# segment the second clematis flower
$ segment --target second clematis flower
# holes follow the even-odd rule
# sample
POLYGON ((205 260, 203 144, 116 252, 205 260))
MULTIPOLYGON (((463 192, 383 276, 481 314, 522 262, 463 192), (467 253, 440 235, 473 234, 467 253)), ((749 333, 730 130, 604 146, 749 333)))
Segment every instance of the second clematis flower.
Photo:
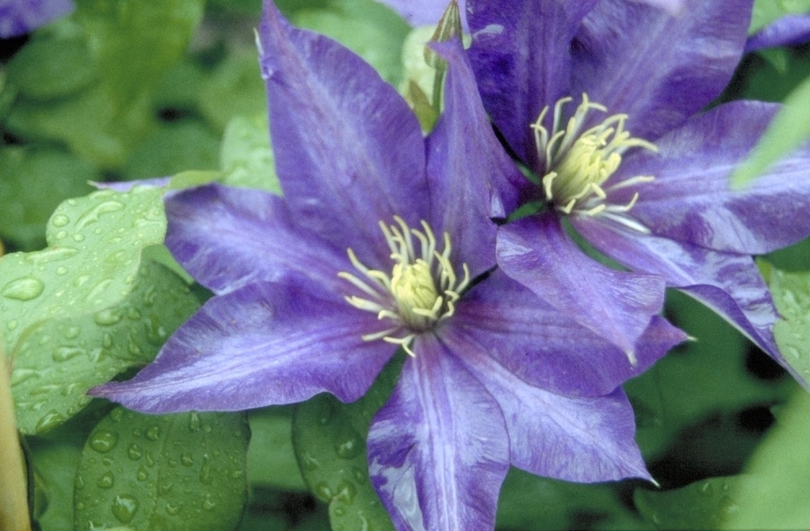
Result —
POLYGON ((618 0, 568 2, 560 0, 468 0, 473 43, 469 53, 486 109, 512 150, 533 171, 535 182, 526 181, 515 191, 543 205, 539 212, 501 227, 498 237, 498 262, 503 271, 567 314, 621 346, 631 343, 643 327, 629 320, 613 323, 602 315, 620 315, 635 305, 634 296, 616 297, 614 284, 604 281, 619 273, 587 258, 568 235, 568 225, 596 249, 640 276, 655 275, 711 307, 805 383, 783 358, 774 341, 773 326, 779 316, 752 257, 789 245, 810 234, 810 149, 806 146, 778 163, 744 190, 731 190, 730 175, 759 139, 780 106, 741 100, 701 112, 727 85, 744 50, 753 0, 689 0, 678 17, 645 5, 618 0))
POLYGON ((567 318, 495 268, 495 228, 488 212, 505 212, 514 205, 498 203, 494 187, 508 190, 520 175, 493 135, 460 43, 436 45, 450 65, 445 88, 446 111, 427 139, 405 101, 357 56, 325 37, 291 27, 269 1, 259 29, 260 62, 268 93, 272 143, 284 198, 262 192, 209 185, 171 195, 166 201, 169 229, 166 242, 185 269, 216 295, 169 339, 154 362, 129 381, 110 383, 93 392, 140 411, 237 410, 302 401, 325 391, 348 403, 361 397, 400 346, 408 355, 391 397, 372 421, 367 444, 371 480, 399 530, 493 530, 499 489, 510 465, 541 475, 582 482, 649 477, 635 443, 633 411, 618 385, 648 366, 686 336, 659 317, 653 317, 635 345, 638 365, 629 365, 622 350, 567 318))

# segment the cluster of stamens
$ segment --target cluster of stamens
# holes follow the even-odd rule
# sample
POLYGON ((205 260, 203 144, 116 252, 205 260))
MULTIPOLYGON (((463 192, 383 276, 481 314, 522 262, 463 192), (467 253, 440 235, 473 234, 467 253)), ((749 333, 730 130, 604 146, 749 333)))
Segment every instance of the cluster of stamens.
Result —
MULTIPOLYGON (((621 214, 630 210, 635 205, 639 195, 637 191, 627 205, 612 205, 605 202, 607 195, 604 184, 620 166, 623 154, 629 149, 637 147, 657 152, 656 145, 642 139, 632 137, 623 127, 628 116, 624 114, 611 115, 599 124, 582 132, 589 111, 607 112, 607 107, 590 101, 584 93, 582 101, 563 129, 562 122, 563 107, 573 99, 569 97, 560 99, 554 106, 551 130, 546 129, 543 124, 550 109, 545 107, 532 127, 540 160, 545 160, 545 171, 542 181, 547 200, 553 203, 556 209, 566 214, 577 213, 591 216, 602 215, 612 218, 643 232, 647 229, 621 214)), ((607 191, 619 189, 654 180, 654 176, 636 176, 613 185, 607 191)))
POLYGON ((463 275, 460 279, 456 274, 450 259, 452 249, 449 234, 443 233, 443 250, 437 249, 437 241, 431 227, 424 221, 420 222, 423 230, 412 229, 400 217, 394 216, 395 224, 387 225, 380 220, 380 226, 390 250, 393 266, 390 276, 382 271, 369 269, 360 262, 350 247, 347 251, 350 261, 363 278, 347 272, 340 272, 338 276, 348 281, 364 293, 364 297, 347 295, 346 300, 353 306, 362 310, 377 313, 378 319, 391 321, 391 328, 361 337, 366 341, 381 339, 387 342, 403 346, 408 354, 413 355, 410 344, 416 335, 431 329, 455 313, 455 303, 469 283, 470 276, 467 264, 462 264, 463 275), (418 248, 413 244, 418 241, 418 248))

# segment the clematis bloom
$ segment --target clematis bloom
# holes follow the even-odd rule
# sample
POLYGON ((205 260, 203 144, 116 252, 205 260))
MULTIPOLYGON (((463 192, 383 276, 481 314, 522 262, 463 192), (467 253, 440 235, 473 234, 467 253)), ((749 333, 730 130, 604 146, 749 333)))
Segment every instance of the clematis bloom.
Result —
POLYGON ((502 226, 498 235, 498 262, 503 271, 573 318, 620 345, 633 341, 641 327, 608 328, 599 315, 621 313, 634 298, 615 298, 613 285, 587 279, 584 267, 596 268, 596 280, 607 274, 594 261, 573 273, 570 264, 588 260, 568 236, 563 223, 568 223, 591 245, 635 274, 661 276, 669 287, 678 288, 712 308, 803 381, 784 360, 773 340, 773 326, 778 317, 769 292, 751 257, 795 243, 810 234, 810 151, 806 146, 787 157, 743 190, 731 190, 728 182, 736 164, 745 160, 777 111, 778 105, 749 101, 732 102, 701 112, 725 88, 744 50, 753 0, 688 1, 680 16, 672 17, 651 7, 618 0, 567 2, 552 0, 489 1, 468 0, 473 42, 469 53, 485 106, 508 144, 537 177, 535 183, 525 181, 517 190, 525 200, 541 202, 546 207, 536 214, 502 226), (581 310, 582 300, 601 306, 590 313, 581 310), (556 248, 556 256, 549 256, 549 244, 556 248))
POLYGON ((409 354, 391 397, 372 421, 367 444, 371 480, 398 529, 493 530, 499 488, 510 465, 550 477, 585 482, 649 476, 634 441, 633 411, 618 384, 644 369, 686 336, 659 317, 653 318, 636 345, 638 365, 628 365, 623 351, 544 304, 531 292, 496 269, 495 246, 496 228, 489 219, 490 209, 503 213, 514 205, 500 204, 492 186, 509 190, 520 176, 491 131, 461 46, 452 42, 436 47, 450 63, 445 90, 446 111, 426 140, 405 101, 356 55, 325 37, 291 27, 268 1, 259 30, 260 62, 268 93, 272 143, 284 198, 259 191, 232 189, 214 184, 173 194, 165 200, 169 222, 167 244, 181 264, 215 295, 169 339, 155 360, 131 380, 107 384, 93 391, 138 411, 235 410, 302 401, 325 391, 348 403, 363 395, 400 346, 409 354))

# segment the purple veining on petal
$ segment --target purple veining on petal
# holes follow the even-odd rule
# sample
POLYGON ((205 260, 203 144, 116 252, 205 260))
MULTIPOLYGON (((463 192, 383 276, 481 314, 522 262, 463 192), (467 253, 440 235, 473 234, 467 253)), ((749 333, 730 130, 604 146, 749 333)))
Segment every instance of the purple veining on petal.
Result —
POLYGON ((407 360, 391 398, 373 419, 368 437, 368 455, 371 480, 399 530, 427 530, 452 529, 478 531, 488 531, 494 528, 498 493, 509 466, 509 442, 500 408, 491 395, 446 349, 436 338, 427 335, 417 339, 414 349, 416 356, 407 360))

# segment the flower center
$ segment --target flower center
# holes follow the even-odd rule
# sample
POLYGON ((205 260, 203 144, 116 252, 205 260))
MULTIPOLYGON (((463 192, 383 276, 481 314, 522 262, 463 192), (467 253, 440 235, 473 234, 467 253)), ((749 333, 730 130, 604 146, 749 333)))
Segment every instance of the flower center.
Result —
MULTIPOLYGON (((564 129, 561 124, 563 107, 573 99, 569 97, 560 99, 554 106, 551 132, 542 124, 550 108, 545 107, 534 124, 535 141, 540 159, 545 161, 545 172, 542 181, 547 200, 558 210, 566 214, 576 213, 593 216, 602 214, 612 218, 621 217, 624 224, 635 224, 637 229, 647 231, 644 227, 619 214, 629 211, 638 200, 638 191, 627 205, 611 205, 606 203, 607 193, 604 185, 620 166, 623 153, 637 146, 657 153, 656 145, 642 139, 633 137, 623 128, 628 116, 624 114, 611 115, 599 124, 582 132, 588 113, 592 111, 607 113, 607 108, 600 104, 589 101, 587 94, 583 94, 582 101, 564 129)), ((607 191, 654 180, 654 176, 637 176, 616 184, 607 191)))
POLYGON ((389 320, 392 326, 384 331, 362 336, 367 341, 379 339, 402 346, 411 355, 410 343, 416 335, 432 329, 440 322, 454 314, 456 302, 469 283, 469 270, 466 263, 462 264, 463 278, 457 276, 450 260, 452 248, 448 232, 443 234, 443 250, 437 250, 437 241, 431 228, 425 221, 421 221, 422 231, 410 228, 401 217, 394 216, 395 224, 387 225, 381 221, 380 226, 391 253, 393 264, 390 275, 378 270, 370 270, 360 262, 351 248, 347 250, 350 261, 361 276, 341 271, 338 276, 348 281, 363 292, 364 296, 346 296, 347 302, 359 309, 376 313, 379 320, 389 320))

